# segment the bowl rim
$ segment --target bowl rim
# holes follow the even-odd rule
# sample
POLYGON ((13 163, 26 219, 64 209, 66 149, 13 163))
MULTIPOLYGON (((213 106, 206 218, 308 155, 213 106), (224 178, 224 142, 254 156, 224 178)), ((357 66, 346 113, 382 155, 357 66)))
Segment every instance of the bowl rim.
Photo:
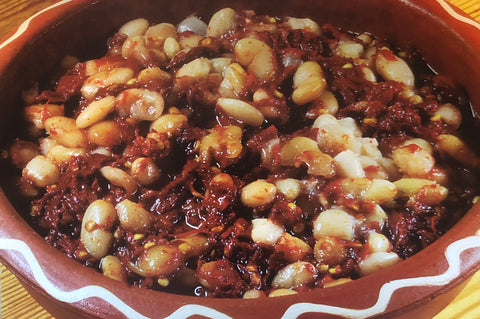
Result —
MULTIPOLYGON (((480 203, 477 203, 448 233, 452 235, 447 239, 445 235, 413 257, 387 270, 376 273, 374 283, 372 277, 367 276, 345 284, 325 289, 336 295, 346 287, 356 290, 367 281, 376 288, 377 302, 369 307, 347 308, 332 301, 318 303, 318 293, 308 292, 293 296, 278 297, 289 305, 283 313, 283 317, 288 318, 310 312, 339 315, 354 318, 377 315, 385 312, 396 313, 425 302, 429 299, 455 286, 463 279, 480 269, 480 264, 476 264, 472 254, 480 252, 480 222, 474 222, 480 215, 480 203), (394 304, 390 302, 394 293, 411 285, 417 286, 422 285, 422 291, 405 302, 394 304), (417 269, 415 273, 418 277, 398 278, 391 275, 399 268, 413 269, 416 259, 422 259, 426 264, 426 269, 417 269), (444 272, 438 275, 432 275, 429 271, 433 263, 442 265, 444 272), (443 256, 440 260, 432 261, 428 256, 434 252, 443 256), (424 280, 420 285, 419 279, 424 280)), ((168 295, 173 295, 134 287, 108 279, 92 269, 86 269, 78 263, 68 258, 45 242, 20 216, 9 202, 4 192, 0 189, 0 260, 15 274, 31 284, 40 288, 59 301, 70 303, 74 306, 81 307, 92 315, 98 314, 96 306, 84 305, 92 302, 91 297, 95 296, 111 305, 127 317, 146 318, 140 310, 136 310, 133 300, 124 295, 118 297, 120 289, 149 298, 168 295), (61 271, 48 266, 50 259, 62 257, 62 270, 73 267, 92 274, 92 279, 85 285, 80 282, 75 286, 66 286, 55 277, 61 271), (31 249, 32 242, 42 248, 38 252, 31 249), (107 291, 104 286, 112 287, 107 291)), ((8 58, 0 58, 0 74, 6 69, 13 58, 40 30, 54 26, 58 21, 77 11, 104 0, 81 1, 69 0, 61 0, 34 15, 25 21, 0 44, 0 54, 8 58), (36 27, 32 31, 33 21, 36 27)), ((427 1, 399 0, 404 4, 414 7, 418 10, 432 10, 430 14, 440 15, 443 11, 445 23, 458 30, 459 35, 480 53, 480 24, 444 0, 427 1), (478 31, 471 32, 472 28, 478 31)), ((231 309, 236 307, 228 304, 232 300, 246 307, 254 307, 258 304, 266 307, 277 303, 277 298, 271 298, 255 300, 231 299, 214 301, 195 297, 181 296, 176 310, 170 314, 170 318, 185 317, 196 314, 214 318, 230 318, 231 309), (227 304, 220 310, 215 309, 218 303, 227 304)))

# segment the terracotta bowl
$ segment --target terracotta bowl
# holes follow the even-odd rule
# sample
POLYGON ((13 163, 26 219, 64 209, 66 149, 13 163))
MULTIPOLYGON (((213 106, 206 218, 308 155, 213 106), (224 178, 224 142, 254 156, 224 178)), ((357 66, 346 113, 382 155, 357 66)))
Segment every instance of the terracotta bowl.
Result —
MULTIPOLYGON (((0 193, 0 260, 19 277, 29 291, 57 318, 164 318, 184 318, 194 315, 216 318, 314 318, 327 318, 338 317, 359 318, 380 316, 395 317, 403 315, 426 318, 441 309, 453 294, 446 294, 480 268, 480 206, 476 205, 445 235, 415 256, 388 269, 342 285, 290 296, 252 300, 200 298, 174 295, 132 287, 112 280, 68 258, 47 244, 20 216, 9 201, 16 194, 5 186, 0 193)), ((11 137, 18 111, 21 89, 28 87, 32 80, 39 78, 66 54, 73 54, 82 59, 91 58, 103 55, 107 38, 125 22, 134 18, 143 17, 153 22, 179 22, 192 11, 207 19, 218 9, 228 6, 236 9, 249 8, 261 13, 283 16, 310 17, 322 24, 327 23, 342 26, 349 30, 366 31, 389 38, 396 43, 410 43, 416 47, 435 70, 448 75, 467 90, 472 102, 472 119, 480 113, 480 26, 451 7, 444 0, 325 0, 267 1, 177 0, 173 1, 135 0, 97 0, 93 1, 63 0, 26 22, 0 46, 0 125, 2 145, 11 137)))

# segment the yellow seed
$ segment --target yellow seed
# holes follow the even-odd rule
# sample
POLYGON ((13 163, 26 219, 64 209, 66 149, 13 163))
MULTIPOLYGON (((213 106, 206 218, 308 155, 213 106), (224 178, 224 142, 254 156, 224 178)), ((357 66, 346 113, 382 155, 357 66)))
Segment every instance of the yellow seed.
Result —
POLYGON ((158 278, 157 282, 158 282, 159 285, 163 287, 167 287, 169 284, 170 283, 168 279, 166 278, 158 278))
POLYGON ((79 251, 78 253, 78 257, 80 258, 83 258, 89 255, 88 254, 87 252, 82 250, 83 251, 79 251))
POLYGON ((366 124, 375 124, 377 121, 377 119, 373 118, 366 118, 362 121, 366 124))
POLYGON ((139 240, 143 238, 144 238, 144 234, 135 234, 134 236, 134 240, 139 240))
POLYGON ((126 84, 128 85, 132 85, 132 84, 136 83, 137 79, 135 78, 131 78, 133 79, 128 80, 126 84))
POLYGON ((429 119, 432 121, 437 121, 441 120, 441 114, 437 114, 433 116, 429 119))
POLYGON ((406 58, 407 56, 406 52, 402 51, 398 53, 398 56, 402 58, 406 58))
POLYGON ((224 228, 224 226, 222 225, 218 225, 220 226, 213 227, 211 230, 211 231, 216 232, 217 232, 217 233, 222 231, 224 228))
POLYGON ((319 271, 321 272, 325 272, 329 271, 329 266, 324 264, 323 264, 319 266, 319 271))
POLYGON ((178 248, 183 252, 181 253, 186 253, 191 250, 191 246, 190 245, 186 243, 183 243, 178 246, 178 248))
POLYGON ((276 23, 276 19, 273 17, 271 17, 270 20, 271 23, 276 23))
POLYGON ((349 68, 353 68, 353 64, 351 63, 346 63, 346 64, 341 67, 346 69, 349 68))
POLYGON ((284 97, 283 93, 277 90, 275 90, 274 95, 280 98, 283 98, 284 97))
POLYGON ((295 210, 297 207, 298 206, 294 203, 290 203, 287 205, 291 210, 295 210))
POLYGON ((149 242, 144 245, 144 249, 148 249, 154 246, 155 246, 155 242, 149 242))
POLYGON ((472 201, 473 204, 476 204, 480 199, 480 195, 479 197, 478 195, 474 197, 472 201))

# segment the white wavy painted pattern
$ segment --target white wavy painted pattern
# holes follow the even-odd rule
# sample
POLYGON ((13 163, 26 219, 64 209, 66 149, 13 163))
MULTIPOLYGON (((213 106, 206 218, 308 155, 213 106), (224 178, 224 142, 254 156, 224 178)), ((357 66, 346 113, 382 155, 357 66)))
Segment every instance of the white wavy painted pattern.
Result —
MULTIPOLYGON (((460 256, 463 251, 474 248, 480 247, 480 236, 476 235, 464 238, 453 243, 447 248, 445 254, 449 267, 444 273, 439 275, 396 280, 385 284, 380 290, 377 302, 372 307, 364 309, 352 309, 313 303, 298 303, 289 307, 282 318, 295 318, 302 314, 315 312, 342 316, 346 318, 363 318, 382 313, 386 308, 394 292, 401 288, 420 286, 438 286, 448 284, 460 274, 461 261, 460 256)), ((103 287, 93 285, 70 291, 64 291, 59 289, 49 281, 29 246, 23 241, 14 239, 0 238, 0 249, 17 251, 24 257, 31 269, 34 278, 40 286, 49 294, 58 300, 69 303, 77 302, 92 297, 103 299, 129 318, 147 319, 149 318, 136 311, 115 295, 103 287)), ((192 304, 181 307, 165 319, 187 318, 193 315, 200 315, 215 319, 231 319, 231 317, 211 308, 199 305, 192 304)), ((14 34, 0 44, 0 51, 21 36, 28 28, 32 20, 54 8, 74 0, 63 0, 35 14, 20 25, 14 34)), ((461 22, 468 24, 480 30, 480 24, 455 12, 445 0, 436 0, 439 5, 450 15, 461 22)))
MULTIPOLYGON (((442 275, 428 276, 395 280, 387 283, 381 287, 377 301, 372 307, 364 309, 354 309, 311 303, 298 303, 289 307, 282 317, 284 319, 295 318, 302 314, 315 312, 342 316, 346 318, 363 318, 382 313, 387 307, 393 293, 398 289, 419 286, 442 286, 448 284, 460 274, 461 268, 461 253, 469 249, 480 247, 480 238, 478 234, 461 239, 449 245, 444 253, 449 267, 442 275)), ((104 287, 93 285, 70 291, 62 291, 50 282, 30 248, 25 242, 16 239, 0 238, 0 249, 16 251, 24 257, 32 272, 33 277, 40 287, 54 298, 63 302, 72 303, 93 297, 101 298, 113 306, 129 318, 147 319, 148 318, 132 308, 119 298, 104 287)), ((211 308, 199 305, 191 304, 181 307, 172 313, 167 319, 187 318, 193 315, 199 315, 215 319, 231 319, 231 317, 211 308)))
POLYGON ((23 22, 17 29, 15 33, 0 44, 0 51, 21 36, 28 28, 32 20, 39 16, 44 14, 51 10, 52 9, 73 1, 74 0, 62 0, 38 12, 23 22))
MULTIPOLYGON (((34 279, 47 293, 57 300, 68 303, 74 303, 88 298, 95 297, 101 298, 113 306, 129 318, 144 319, 149 319, 135 310, 107 289, 103 287, 95 285, 86 286, 72 291, 64 291, 56 287, 47 277, 37 259, 28 245, 23 241, 16 239, 0 238, 0 250, 12 250, 21 254, 30 268, 34 279)), ((209 318, 222 319, 229 319, 232 318, 215 310, 205 306, 190 304, 192 305, 186 305, 178 309, 168 317, 170 319, 187 318, 193 315, 201 315, 209 318)))
POLYGON ((459 21, 472 26, 479 30, 480 30, 480 24, 474 20, 468 17, 466 17, 462 15, 457 12, 444 0, 436 0, 437 2, 446 12, 459 21))

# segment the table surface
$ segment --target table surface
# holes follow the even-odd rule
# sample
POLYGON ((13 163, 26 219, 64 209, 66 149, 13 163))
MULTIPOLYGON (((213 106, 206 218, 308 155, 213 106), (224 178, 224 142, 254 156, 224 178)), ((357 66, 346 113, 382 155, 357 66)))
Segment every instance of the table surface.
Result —
MULTIPOLYGON (((54 318, 50 314, 37 303, 23 288, 16 277, 3 266, 5 265, 0 264, 0 293, 1 299, 0 318, 7 319, 49 319, 54 318)), ((436 315, 433 319, 448 319, 452 318, 463 319, 480 318, 480 270, 472 277, 463 289, 450 304, 436 315)), ((3 39, 19 25, 23 21, 32 15, 41 10, 58 1, 56 0, 0 0, 0 39, 3 39)), ((480 22, 480 0, 448 0, 452 3, 480 22)))

